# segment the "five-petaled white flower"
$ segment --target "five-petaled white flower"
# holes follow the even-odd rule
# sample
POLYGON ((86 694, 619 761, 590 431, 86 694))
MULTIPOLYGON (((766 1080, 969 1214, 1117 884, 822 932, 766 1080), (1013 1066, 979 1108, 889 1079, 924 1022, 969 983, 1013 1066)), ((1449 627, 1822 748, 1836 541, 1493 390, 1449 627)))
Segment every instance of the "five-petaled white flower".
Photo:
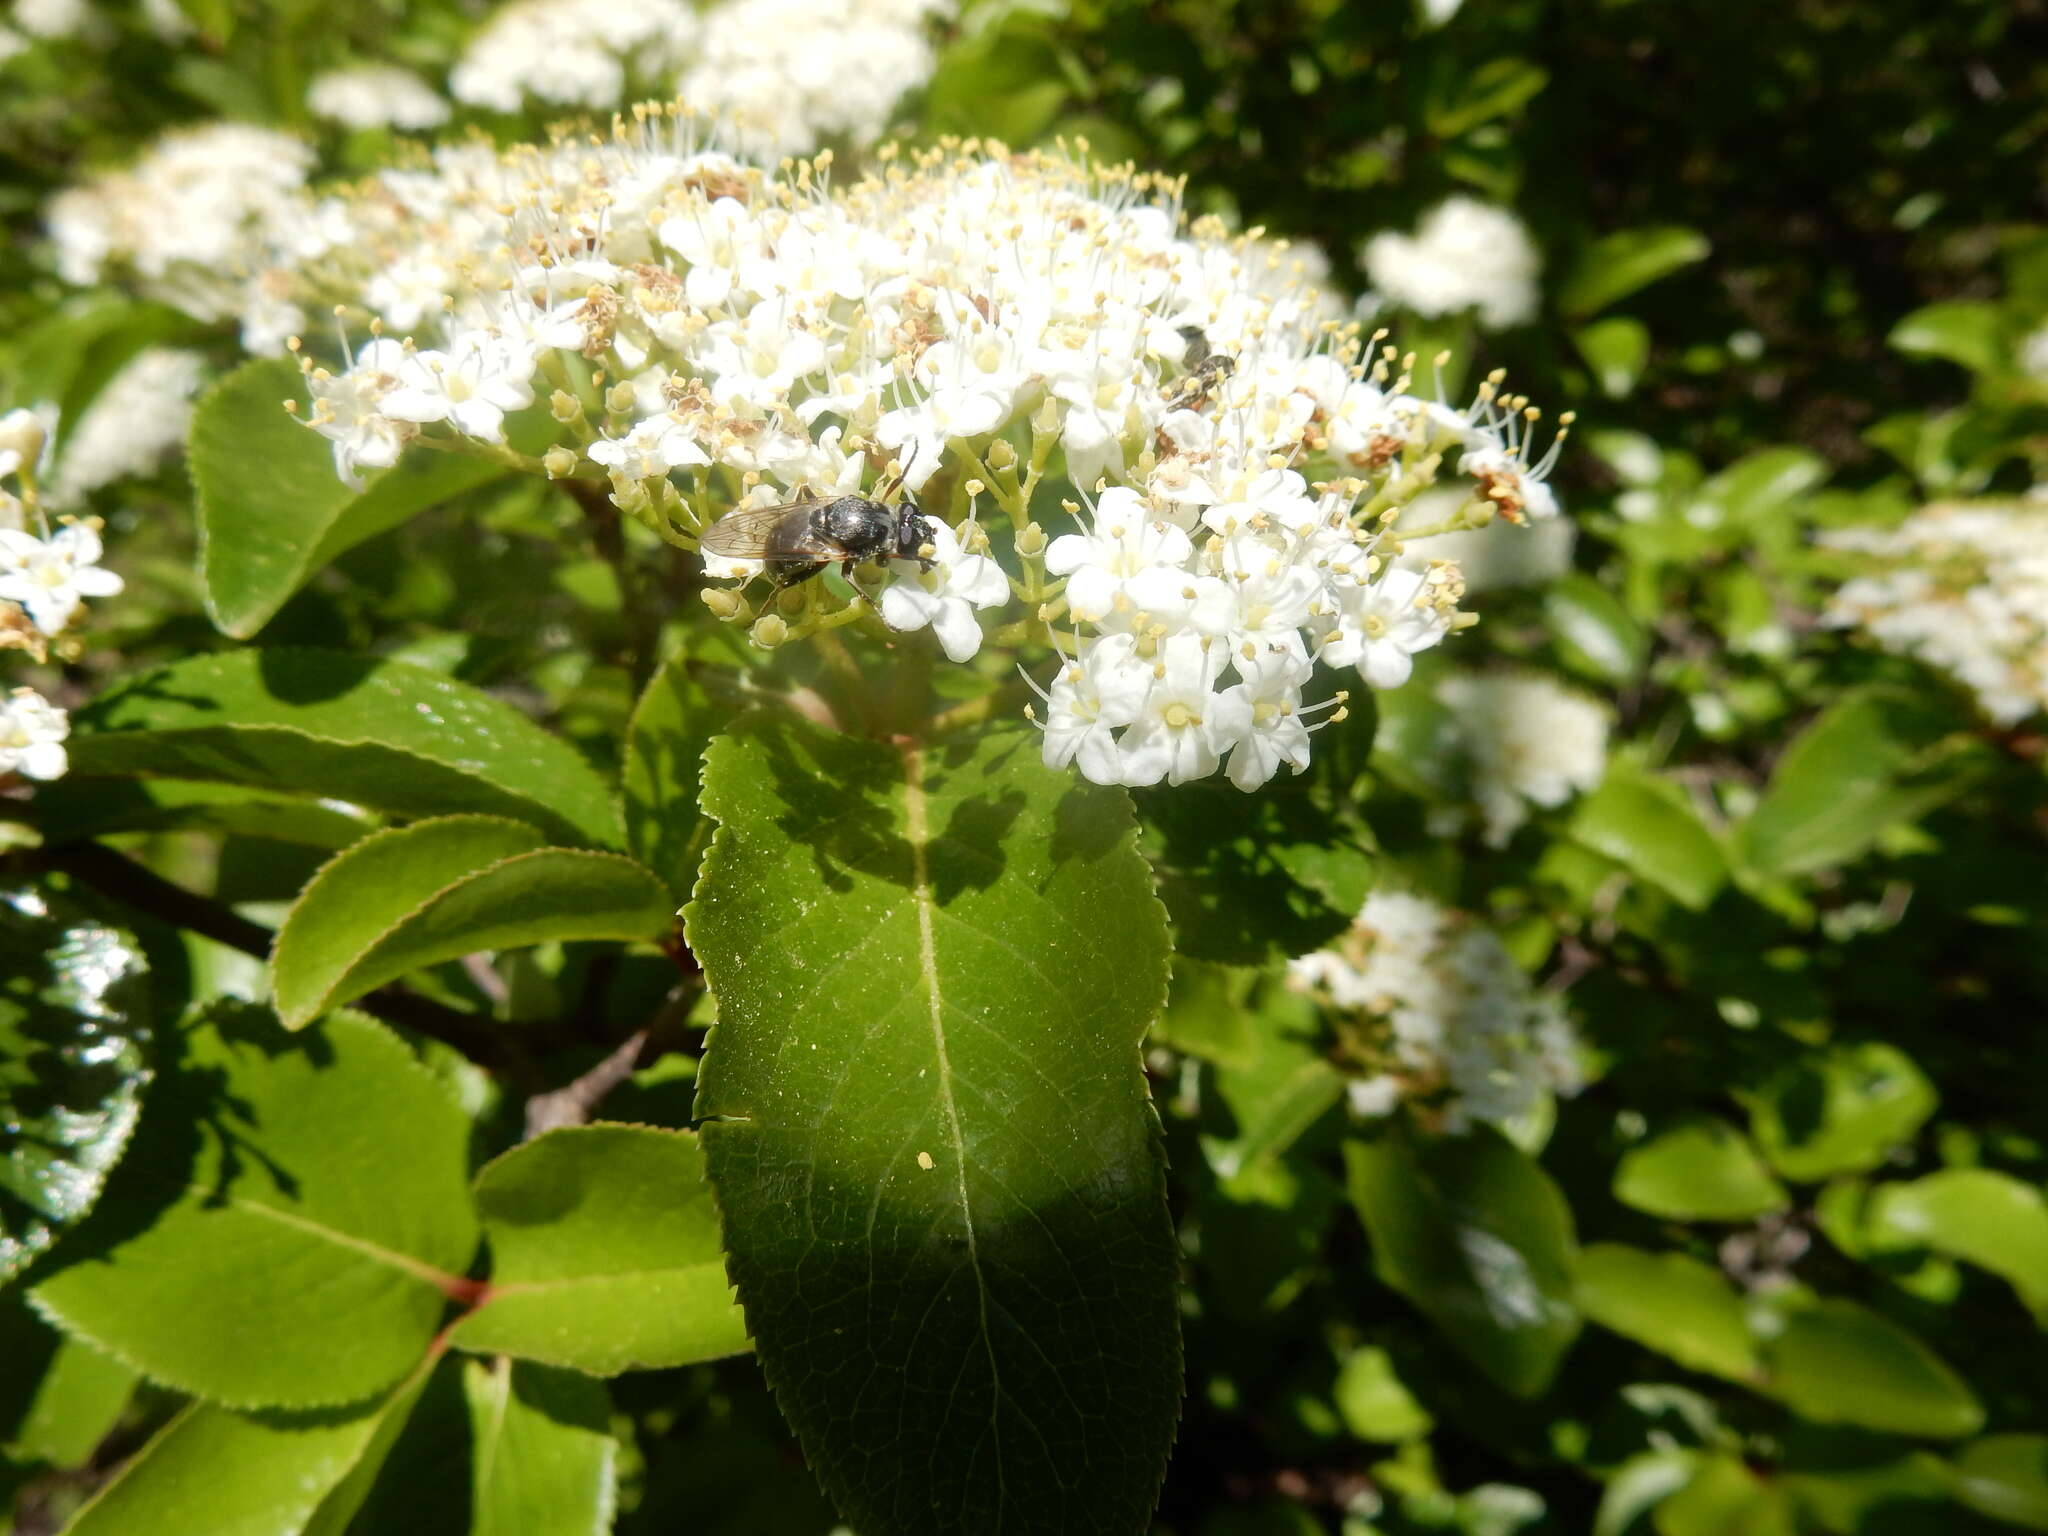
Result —
POLYGON ((33 690, 24 688, 0 699, 0 776, 16 773, 33 779, 50 780, 62 776, 69 763, 63 743, 69 732, 68 716, 33 690))
POLYGON ((0 530, 0 599, 17 604, 40 632, 53 637, 66 629, 87 597, 111 596, 123 590, 122 578, 98 565, 103 550, 97 532, 83 524, 71 524, 44 541, 24 531, 0 530))

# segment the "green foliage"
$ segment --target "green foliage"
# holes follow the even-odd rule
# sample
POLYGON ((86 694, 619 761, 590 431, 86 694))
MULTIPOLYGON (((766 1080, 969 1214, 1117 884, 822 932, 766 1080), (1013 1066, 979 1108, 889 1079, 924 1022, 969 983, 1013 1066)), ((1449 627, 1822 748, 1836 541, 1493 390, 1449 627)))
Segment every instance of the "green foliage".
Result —
POLYGON ((715 743, 705 762, 705 810, 720 823, 685 922, 720 1004, 697 1101, 735 1280, 766 1376, 826 1488, 853 1519, 876 1531, 967 1530, 1015 1520, 1030 1528, 1143 1532, 1171 1442, 1179 1387, 1172 1246, 1156 1127, 1138 1069, 1138 1041, 1163 992, 1168 943, 1124 795, 1044 769, 1028 737, 1007 730, 930 749, 867 743, 753 715, 715 743))

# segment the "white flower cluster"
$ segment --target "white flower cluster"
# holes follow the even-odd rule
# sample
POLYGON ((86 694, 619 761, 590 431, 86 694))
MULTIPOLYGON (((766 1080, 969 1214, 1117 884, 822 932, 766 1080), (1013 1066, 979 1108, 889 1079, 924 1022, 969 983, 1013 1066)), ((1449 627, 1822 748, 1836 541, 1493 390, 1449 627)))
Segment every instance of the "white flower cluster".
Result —
POLYGON ((1934 504, 1913 514, 1894 530, 1846 529, 1822 535, 1823 544, 1868 556, 1872 571, 1848 581, 1833 595, 1824 616, 1829 624, 1860 628, 1887 651, 1914 656, 1950 674, 1974 693, 1986 716, 2011 726, 2048 707, 2048 508, 2032 502, 1934 504))
POLYGON ((1557 998, 1535 990, 1492 930, 1422 897, 1384 890, 1370 896, 1351 929, 1330 947, 1289 963, 1290 986, 1315 996, 1337 1016, 1338 1054, 1356 1073, 1347 1087, 1351 1108, 1362 1117, 1382 1117, 1408 1102, 1452 1134, 1483 1121, 1510 1132, 1526 1131, 1553 1094, 1571 1095, 1582 1085, 1577 1035, 1557 998))
POLYGON ((473 38, 450 74, 449 89, 458 101, 505 112, 517 112, 529 98, 552 106, 609 109, 624 101, 629 84, 650 86, 682 66, 693 52, 701 24, 697 13, 686 0, 518 0, 501 8, 473 38))
POLYGON ((1540 255, 1522 222, 1507 209, 1455 194, 1424 215, 1413 236, 1393 230, 1376 234, 1365 244, 1363 261, 1377 297, 1426 317, 1474 309, 1482 326, 1501 330, 1526 322, 1536 314, 1540 255))
POLYGON ((139 354, 104 386, 70 431, 50 479, 46 502, 53 508, 73 508, 91 492, 120 479, 152 473, 180 449, 206 372, 205 358, 195 351, 154 347, 139 354))
MULTIPOLYGON (((918 494, 937 525, 925 562, 894 561, 886 590, 853 599, 823 580, 784 590, 752 628, 764 646, 853 623, 932 628, 949 658, 964 663, 982 646, 980 611, 1015 605, 1004 644, 1063 659, 1042 700, 1046 759, 1101 782, 1176 783, 1219 771, 1246 790, 1307 764, 1313 707, 1303 697, 1315 664, 1354 669, 1373 688, 1404 683, 1415 655, 1463 625, 1455 567, 1399 555, 1398 514, 1444 468, 1467 475, 1463 522, 1549 517, 1557 506, 1526 446, 1534 411, 1490 382, 1463 412, 1404 393, 1402 361, 1341 323, 1274 246, 1182 220, 1175 185, 1051 157, 963 147, 830 189, 826 160, 771 176, 703 143, 688 113, 651 113, 607 142, 566 141, 496 156, 473 145, 439 151, 430 170, 387 173, 348 204, 349 236, 300 273, 294 303, 340 306, 376 332, 335 371, 308 364, 309 424, 329 438, 342 476, 388 465, 422 432, 504 456, 504 417, 545 397, 561 434, 543 462, 551 475, 606 482, 619 506, 687 548, 721 512, 813 494, 918 494), (1018 568, 1007 574, 989 553, 983 499, 1007 516, 1018 568)), ((755 620, 743 593, 708 593, 722 617, 755 620)), ((747 576, 760 565, 712 560, 712 574, 747 576)))
POLYGON ((937 60, 929 36, 932 19, 952 14, 955 0, 728 0, 700 13, 682 0, 516 0, 479 30, 450 75, 450 91, 465 103, 511 113, 532 100, 555 106, 610 109, 633 94, 678 94, 698 110, 725 114, 748 149, 769 156, 807 152, 830 140, 865 145, 881 135, 898 100, 930 78, 937 60))
POLYGON ((1528 818, 1530 806, 1553 808, 1598 785, 1605 773, 1609 719, 1604 709, 1594 700, 1539 673, 1453 674, 1437 685, 1437 698, 1450 710, 1457 746, 1470 766, 1473 796, 1480 813, 1486 842, 1501 847, 1528 818))
MULTIPOLYGON (((42 660, 80 617, 85 598, 115 595, 122 589, 121 579, 100 566, 101 544, 94 525, 69 521, 52 532, 43 516, 35 478, 47 439, 44 423, 35 413, 20 408, 0 417, 0 650, 20 650, 42 660)), ((16 774, 38 779, 54 779, 66 770, 67 715, 34 690, 22 687, 0 695, 0 780, 16 774)))
POLYGON ((142 293, 203 320, 249 317, 251 279, 266 265, 303 260, 323 249, 333 231, 324 214, 302 191, 315 157, 309 146, 286 134, 248 125, 217 123, 164 134, 133 166, 103 174, 53 197, 45 216, 62 278, 83 286, 116 274, 131 279, 142 293))
POLYGON ((391 128, 408 131, 428 130, 447 122, 452 110, 447 100, 417 74, 396 65, 373 64, 326 72, 312 79, 307 91, 307 108, 316 116, 352 129, 391 128))

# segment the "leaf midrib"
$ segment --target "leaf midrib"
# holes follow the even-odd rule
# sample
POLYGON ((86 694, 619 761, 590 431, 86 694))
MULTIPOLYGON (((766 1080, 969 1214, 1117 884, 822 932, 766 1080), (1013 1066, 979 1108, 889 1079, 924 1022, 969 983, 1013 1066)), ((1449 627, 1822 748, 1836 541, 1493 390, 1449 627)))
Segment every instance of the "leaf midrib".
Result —
POLYGON ((997 1441, 995 1521, 990 1536, 1000 1536, 1003 1511, 1007 1505, 999 1421, 1002 1387, 989 1321, 989 1288, 980 1261, 971 1201, 967 1185, 967 1161, 943 1019, 943 1004, 936 959, 932 896, 928 866, 929 825, 921 749, 911 745, 903 750, 905 781, 905 831, 912 855, 912 890, 918 925, 919 969, 927 994, 936 1061, 940 1108, 954 1156, 957 1195, 961 1209, 967 1255, 974 1276, 981 1338, 991 1377, 990 1433, 997 1441))
MULTIPOLYGON (((445 1295, 460 1289, 469 1283, 461 1276, 439 1269, 423 1260, 295 1213, 242 1196, 227 1195, 224 1202, 234 1209, 258 1215, 319 1238, 336 1246, 353 1251, 433 1287, 445 1295)), ((199 1184, 186 1184, 187 1192, 204 1200, 214 1200, 217 1192, 199 1184)))

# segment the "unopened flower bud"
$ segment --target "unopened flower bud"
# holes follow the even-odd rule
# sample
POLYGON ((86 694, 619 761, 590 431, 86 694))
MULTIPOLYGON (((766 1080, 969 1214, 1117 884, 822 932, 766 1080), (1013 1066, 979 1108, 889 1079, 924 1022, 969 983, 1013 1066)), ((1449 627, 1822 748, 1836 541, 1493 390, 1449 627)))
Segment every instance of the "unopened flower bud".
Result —
POLYGON ((789 636, 789 627, 786 621, 776 614, 767 614, 757 620, 749 632, 750 639, 757 647, 771 651, 783 644, 789 636))
POLYGON ((576 419, 583 414, 581 402, 564 390, 555 390, 549 398, 549 412, 555 420, 565 423, 576 419))
MULTIPOLYGON (((46 439, 46 430, 41 420, 30 410, 18 408, 0 417, 0 461, 12 454, 17 465, 26 465, 32 468, 40 458, 46 439)), ((0 473, 14 472, 12 466, 0 473)))
POLYGON ((613 386, 606 392, 605 403, 608 411, 614 414, 625 415, 634 411, 637 403, 635 389, 631 383, 621 382, 613 386))
POLYGON ((574 451, 562 445, 557 445, 547 450, 541 460, 549 479, 563 479, 573 474, 579 458, 574 451))
POLYGON ((738 591, 724 588, 710 587, 702 590, 700 596, 705 605, 715 617, 724 622, 748 622, 752 617, 752 607, 738 591))
POLYGON ((985 456, 986 461, 992 470, 1000 470, 1013 466, 1017 461, 1017 454, 1013 445, 1007 440, 998 438, 990 444, 985 456))
POLYGON ((1017 534, 1014 541, 1014 547, 1020 557, 1035 558, 1043 553, 1049 543, 1043 527, 1034 521, 1026 524, 1017 534))

